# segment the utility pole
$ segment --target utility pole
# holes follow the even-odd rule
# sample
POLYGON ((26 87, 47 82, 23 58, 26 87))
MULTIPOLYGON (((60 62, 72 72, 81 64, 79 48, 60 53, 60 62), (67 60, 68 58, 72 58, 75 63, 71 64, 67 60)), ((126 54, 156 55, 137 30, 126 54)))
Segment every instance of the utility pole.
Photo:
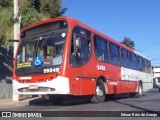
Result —
MULTIPOLYGON (((14 40, 19 40, 20 34, 20 17, 18 16, 19 8, 19 0, 14 0, 14 40)), ((19 101, 19 95, 14 92, 14 87, 13 89, 13 101, 19 101)), ((16 59, 15 56, 16 58, 16 53, 18 45, 18 42, 14 42, 14 60, 16 59)))

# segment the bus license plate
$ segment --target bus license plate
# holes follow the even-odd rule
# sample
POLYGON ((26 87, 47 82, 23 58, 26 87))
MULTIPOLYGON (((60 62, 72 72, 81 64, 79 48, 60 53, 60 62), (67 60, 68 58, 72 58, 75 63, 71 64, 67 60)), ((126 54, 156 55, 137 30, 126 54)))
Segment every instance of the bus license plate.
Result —
POLYGON ((37 90, 38 88, 38 86, 36 85, 29 85, 29 89, 32 90, 37 90))

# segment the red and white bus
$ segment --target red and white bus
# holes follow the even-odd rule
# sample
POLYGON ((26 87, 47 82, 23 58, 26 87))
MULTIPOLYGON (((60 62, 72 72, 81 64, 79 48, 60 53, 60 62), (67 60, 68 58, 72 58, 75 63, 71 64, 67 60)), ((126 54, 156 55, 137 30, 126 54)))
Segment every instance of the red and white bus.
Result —
POLYGON ((21 30, 21 36, 19 45, 14 66, 13 81, 13 94, 16 95, 24 94, 27 95, 31 94, 34 95, 49 95, 49 98, 55 102, 60 101, 61 96, 69 95, 74 96, 92 96, 91 101, 98 103, 104 102, 106 95, 110 95, 122 93, 129 93, 133 96, 141 96, 143 91, 151 89, 153 85, 152 81, 151 68, 151 64, 150 60, 146 57, 138 53, 134 50, 116 41, 101 33, 82 23, 77 20, 70 18, 64 17, 60 17, 39 22, 28 26, 21 30))

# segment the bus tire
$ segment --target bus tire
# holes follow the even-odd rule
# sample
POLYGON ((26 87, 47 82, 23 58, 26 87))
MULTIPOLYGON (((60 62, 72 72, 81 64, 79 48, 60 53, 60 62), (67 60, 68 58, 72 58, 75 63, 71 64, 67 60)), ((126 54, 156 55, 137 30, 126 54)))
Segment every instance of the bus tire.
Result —
POLYGON ((58 105, 62 103, 62 97, 57 95, 49 95, 49 99, 53 105, 58 105))
POLYGON ((160 93, 160 86, 158 89, 160 93))
POLYGON ((138 87, 138 91, 135 96, 136 97, 141 97, 143 92, 143 90, 142 83, 140 81, 138 87))
POLYGON ((143 90, 142 84, 143 83, 139 82, 138 87, 138 92, 132 93, 130 93, 130 97, 137 97, 137 98, 142 96, 143 90))
POLYGON ((99 79, 96 84, 95 93, 95 95, 91 98, 91 102, 94 103, 103 103, 105 100, 105 95, 106 97, 105 93, 105 89, 104 82, 100 79, 99 79))

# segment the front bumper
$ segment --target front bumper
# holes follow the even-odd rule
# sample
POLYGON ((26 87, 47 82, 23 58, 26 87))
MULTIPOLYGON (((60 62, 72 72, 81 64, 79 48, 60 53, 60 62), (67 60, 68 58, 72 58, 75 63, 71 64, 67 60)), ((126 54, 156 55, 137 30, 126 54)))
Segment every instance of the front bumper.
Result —
POLYGON ((20 83, 15 80, 13 80, 13 94, 18 94, 33 95, 54 94, 70 94, 70 91, 69 78, 64 77, 60 76, 56 77, 58 78, 53 79, 50 81, 38 83, 20 83), (37 89, 30 89, 30 86, 36 86, 39 88, 37 89))

